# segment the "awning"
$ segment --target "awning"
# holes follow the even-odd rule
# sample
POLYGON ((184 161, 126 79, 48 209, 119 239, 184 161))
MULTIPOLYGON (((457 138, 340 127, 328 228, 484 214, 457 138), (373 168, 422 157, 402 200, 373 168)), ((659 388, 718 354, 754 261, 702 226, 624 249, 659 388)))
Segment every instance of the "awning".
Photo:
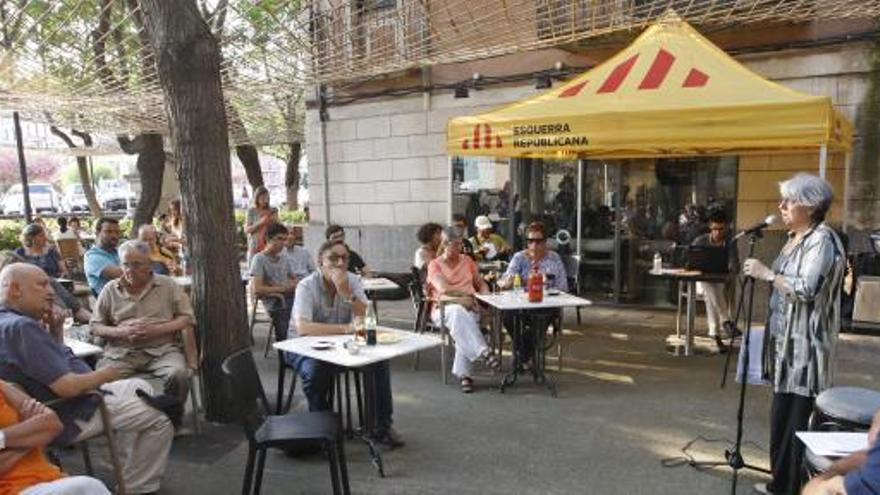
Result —
POLYGON ((807 95, 768 81, 747 69, 701 35, 672 11, 643 33, 629 46, 605 62, 563 85, 531 98, 479 115, 454 118, 448 122, 447 149, 450 155, 563 158, 574 157, 605 157, 610 158, 791 152, 799 150, 817 150, 825 144, 828 151, 849 150, 852 139, 852 125, 833 107, 830 97, 807 95))

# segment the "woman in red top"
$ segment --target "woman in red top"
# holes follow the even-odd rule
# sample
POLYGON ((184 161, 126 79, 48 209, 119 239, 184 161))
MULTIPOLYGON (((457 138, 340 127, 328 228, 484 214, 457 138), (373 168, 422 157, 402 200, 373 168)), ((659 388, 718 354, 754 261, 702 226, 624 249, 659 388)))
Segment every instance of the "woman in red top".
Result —
POLYGON ((43 453, 43 447, 52 441, 62 430, 62 424, 53 411, 6 382, 0 381, 0 468, 0 494, 40 495, 60 494, 71 495, 106 495, 110 493, 101 482, 93 478, 82 476, 68 477, 56 466, 48 462, 43 453))
MULTIPOLYGON (((488 293, 488 287, 480 276, 476 263, 470 258, 461 254, 463 241, 462 234, 456 227, 446 227, 443 231, 443 254, 431 261, 428 267, 427 285, 429 297, 436 298, 443 296, 457 298, 455 303, 446 303, 443 319, 456 345, 452 371, 460 380, 462 393, 473 392, 472 363, 481 358, 490 368, 497 369, 500 365, 499 359, 491 353, 479 328, 479 310, 473 297, 474 293, 488 293)), ((439 308, 432 310, 432 319, 435 325, 441 325, 439 308)))

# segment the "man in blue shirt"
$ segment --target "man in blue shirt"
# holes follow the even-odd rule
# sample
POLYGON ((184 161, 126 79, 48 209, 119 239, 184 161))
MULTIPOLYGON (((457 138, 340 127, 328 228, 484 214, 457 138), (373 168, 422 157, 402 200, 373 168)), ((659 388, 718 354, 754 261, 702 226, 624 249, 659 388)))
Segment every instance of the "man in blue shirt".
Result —
POLYGON ((158 490, 173 438, 174 432, 171 422, 162 412, 151 407, 137 396, 137 390, 143 390, 152 395, 152 387, 141 379, 119 380, 120 370, 111 366, 95 371, 63 345, 63 322, 51 317, 54 297, 47 275, 37 267, 16 262, 0 270, 0 379, 17 384, 29 395, 42 402, 61 398, 66 399, 54 407, 65 428, 55 442, 62 445, 93 437, 104 430, 97 397, 85 393, 97 389, 103 392, 113 429, 126 434, 117 436, 122 452, 128 453, 122 472, 128 493, 150 493, 158 490))
POLYGON ((877 440, 880 432, 880 409, 875 414, 868 435, 868 449, 855 453, 836 462, 824 473, 812 479, 803 489, 802 495, 880 495, 880 444, 877 440))
POLYGON ((102 216, 96 223, 96 245, 89 249, 85 255, 84 267, 88 283, 93 293, 97 297, 107 282, 120 277, 122 273, 117 249, 120 233, 118 220, 102 216))

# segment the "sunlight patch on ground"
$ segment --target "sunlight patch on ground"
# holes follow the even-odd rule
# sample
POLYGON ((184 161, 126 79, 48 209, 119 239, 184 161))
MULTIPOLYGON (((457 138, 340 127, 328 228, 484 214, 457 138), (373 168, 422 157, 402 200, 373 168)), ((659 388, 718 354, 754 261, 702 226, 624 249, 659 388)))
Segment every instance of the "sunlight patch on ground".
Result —
POLYGON ((606 372, 592 370, 574 369, 576 368, 563 367, 562 372, 564 373, 590 377, 603 381, 628 385, 635 385, 635 381, 631 376, 606 372))
POLYGON ((642 370, 667 371, 670 369, 669 367, 630 363, 616 361, 600 360, 596 360, 592 362, 597 365, 616 367, 631 369, 642 370))
POLYGON ((574 364, 586 366, 603 366, 623 368, 638 370, 663 371, 669 371, 670 367, 644 364, 619 361, 600 359, 580 359, 567 356, 564 356, 564 362, 570 364, 574 364))
POLYGON ((617 350, 611 350, 612 353, 621 354, 631 356, 644 356, 648 355, 648 353, 643 351, 625 350, 619 349, 615 349, 617 350))
POLYGON ((624 341, 628 341, 630 340, 630 336, 628 334, 620 333, 611 333, 609 334, 612 339, 624 341))

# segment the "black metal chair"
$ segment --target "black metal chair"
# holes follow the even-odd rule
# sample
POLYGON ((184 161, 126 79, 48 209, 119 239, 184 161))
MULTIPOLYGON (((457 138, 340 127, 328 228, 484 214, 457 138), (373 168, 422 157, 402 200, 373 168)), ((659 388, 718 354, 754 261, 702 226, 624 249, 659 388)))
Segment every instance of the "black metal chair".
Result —
POLYGON ((249 443, 247 464, 241 494, 260 493, 267 449, 272 448, 297 448, 317 441, 322 443, 328 457, 334 495, 350 493, 341 426, 339 416, 331 412, 313 412, 282 415, 271 415, 269 405, 250 349, 243 349, 228 357, 222 362, 222 370, 227 379, 231 395, 236 400, 241 420, 249 443), (257 476, 254 481, 254 468, 257 476))
MULTIPOLYGON (((441 358, 441 365, 442 383, 447 384, 447 367, 446 363, 447 339, 448 331, 445 327, 443 319, 442 303, 436 302, 440 305, 441 313, 441 325, 438 327, 431 322, 430 313, 429 314, 431 300, 427 298, 424 292, 425 272, 414 266, 411 269, 413 276, 411 281, 408 286, 413 306, 416 313, 416 317, 414 323, 414 332, 419 334, 429 332, 439 333, 444 343, 440 346, 441 358)), ((413 369, 417 371, 420 359, 420 353, 416 352, 414 356, 413 369)))

